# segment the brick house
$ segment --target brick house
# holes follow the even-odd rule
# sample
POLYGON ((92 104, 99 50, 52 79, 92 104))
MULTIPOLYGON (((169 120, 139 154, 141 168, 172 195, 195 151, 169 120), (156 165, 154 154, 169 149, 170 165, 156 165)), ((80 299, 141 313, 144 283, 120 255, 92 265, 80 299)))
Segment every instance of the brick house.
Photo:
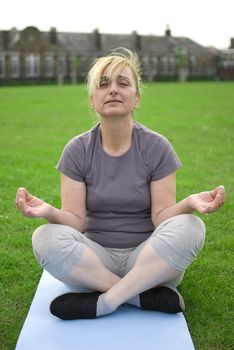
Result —
POLYGON ((23 31, 18 31, 15 27, 8 31, 0 31, 0 84, 25 83, 71 82, 75 83, 79 80, 83 81, 89 69, 91 61, 95 58, 108 53, 113 49, 117 47, 125 47, 137 52, 141 60, 143 71, 143 77, 145 81, 200 79, 211 79, 217 77, 217 62, 219 55, 219 51, 215 49, 206 48, 188 38, 180 37, 173 37, 168 27, 163 36, 144 35, 140 35, 135 31, 130 34, 103 34, 96 30, 91 33, 73 33, 57 32, 55 28, 51 28, 48 32, 39 31, 36 27, 27 27, 23 31))
POLYGON ((234 80, 234 38, 231 38, 231 43, 229 48, 225 50, 221 50, 219 57, 218 64, 218 76, 223 80, 234 80))

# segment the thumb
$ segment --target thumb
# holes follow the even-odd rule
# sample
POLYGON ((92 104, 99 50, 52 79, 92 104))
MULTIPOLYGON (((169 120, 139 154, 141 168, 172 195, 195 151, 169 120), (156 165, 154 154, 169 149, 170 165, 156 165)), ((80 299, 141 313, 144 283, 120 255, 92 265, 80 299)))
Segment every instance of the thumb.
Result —
POLYGON ((19 197, 19 199, 21 199, 25 200, 29 194, 29 193, 26 188, 22 187, 21 188, 20 187, 18 191, 19 197))
POLYGON ((219 186, 214 189, 210 191, 210 194, 215 197, 218 193, 223 195, 224 191, 224 186, 221 185, 219 186))

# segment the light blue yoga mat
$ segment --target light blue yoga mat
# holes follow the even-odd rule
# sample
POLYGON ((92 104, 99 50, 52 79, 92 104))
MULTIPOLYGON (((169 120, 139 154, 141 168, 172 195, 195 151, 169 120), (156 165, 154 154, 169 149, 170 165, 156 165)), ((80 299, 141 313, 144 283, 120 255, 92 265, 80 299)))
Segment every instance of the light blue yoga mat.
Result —
POLYGON ((144 311, 132 306, 125 305, 121 307, 113 314, 95 319, 89 320, 80 320, 64 321, 57 318, 50 314, 49 307, 51 301, 56 297, 69 291, 65 285, 54 278, 44 270, 30 309, 17 343, 16 350, 125 350, 194 350, 193 343, 184 317, 182 313, 172 315, 151 311, 144 311))

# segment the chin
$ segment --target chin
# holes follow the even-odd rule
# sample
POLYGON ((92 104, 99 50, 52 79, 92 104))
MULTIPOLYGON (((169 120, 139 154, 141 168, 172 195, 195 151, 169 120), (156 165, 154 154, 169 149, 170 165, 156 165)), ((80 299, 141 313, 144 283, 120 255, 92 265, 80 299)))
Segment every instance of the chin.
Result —
MULTIPOLYGON (((129 115, 124 114, 120 113, 113 113, 102 115, 102 118, 106 119, 110 119, 111 118, 112 120, 119 119, 129 118, 129 115)), ((131 118, 132 120, 132 117, 131 118)))

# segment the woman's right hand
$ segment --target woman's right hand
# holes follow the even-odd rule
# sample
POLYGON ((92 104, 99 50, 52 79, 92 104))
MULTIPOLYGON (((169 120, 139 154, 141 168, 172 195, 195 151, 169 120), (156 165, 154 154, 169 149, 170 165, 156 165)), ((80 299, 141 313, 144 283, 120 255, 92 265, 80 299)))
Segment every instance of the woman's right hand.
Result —
POLYGON ((17 190, 16 199, 16 204, 22 215, 32 218, 45 218, 49 217, 53 209, 53 207, 49 204, 38 198, 29 193, 25 188, 20 188, 17 190))

